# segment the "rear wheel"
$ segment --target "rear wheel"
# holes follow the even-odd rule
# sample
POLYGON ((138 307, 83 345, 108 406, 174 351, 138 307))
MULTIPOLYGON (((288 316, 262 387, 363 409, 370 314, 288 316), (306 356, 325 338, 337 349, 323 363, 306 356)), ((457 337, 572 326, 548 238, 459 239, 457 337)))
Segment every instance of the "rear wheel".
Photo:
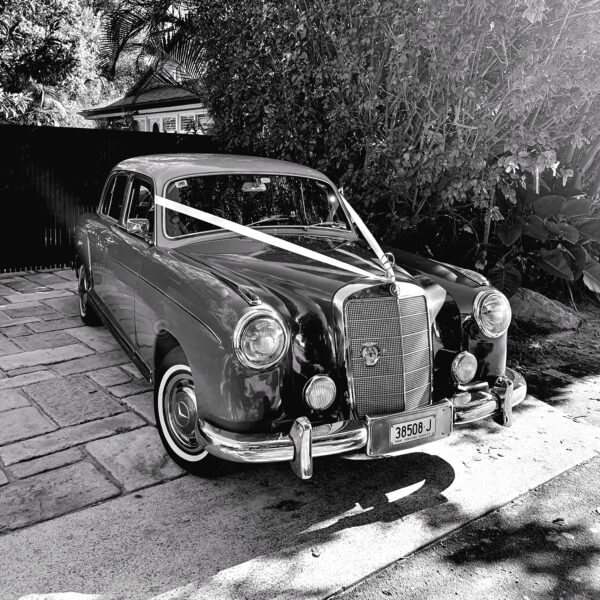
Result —
POLYGON ((89 280, 83 265, 79 266, 78 279, 78 289, 79 309, 81 318, 86 325, 99 325, 101 322, 97 314, 90 303, 89 294, 90 287, 89 280))
POLYGON ((198 413, 195 389, 191 371, 186 357, 181 348, 175 348, 169 352, 162 362, 156 381, 154 396, 154 405, 157 424, 162 441, 171 458, 180 466, 192 474, 203 476, 214 475, 219 461, 204 449, 197 430, 198 413))

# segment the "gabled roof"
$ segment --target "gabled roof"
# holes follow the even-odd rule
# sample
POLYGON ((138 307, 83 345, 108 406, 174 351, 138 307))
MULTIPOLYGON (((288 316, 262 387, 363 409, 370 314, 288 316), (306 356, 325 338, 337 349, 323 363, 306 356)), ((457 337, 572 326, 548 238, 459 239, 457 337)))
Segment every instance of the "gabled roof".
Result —
POLYGON ((167 107, 185 104, 196 104, 200 102, 200 98, 189 91, 178 87, 170 86, 150 89, 141 92, 137 95, 129 95, 106 104, 88 109, 84 109, 81 113, 84 117, 90 119, 108 116, 118 116, 124 113, 130 113, 136 110, 142 109, 167 107))

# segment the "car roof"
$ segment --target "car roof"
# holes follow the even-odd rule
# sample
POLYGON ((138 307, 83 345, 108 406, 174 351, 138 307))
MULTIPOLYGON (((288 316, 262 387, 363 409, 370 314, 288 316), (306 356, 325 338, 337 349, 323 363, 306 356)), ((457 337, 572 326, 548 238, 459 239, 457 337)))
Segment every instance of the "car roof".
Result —
POLYGON ((328 178, 318 171, 295 163, 267 158, 240 155, 184 153, 180 154, 160 154, 143 156, 126 159, 117 164, 113 170, 128 170, 152 177, 159 185, 176 178, 212 174, 253 174, 290 175, 316 178, 330 182, 328 178))

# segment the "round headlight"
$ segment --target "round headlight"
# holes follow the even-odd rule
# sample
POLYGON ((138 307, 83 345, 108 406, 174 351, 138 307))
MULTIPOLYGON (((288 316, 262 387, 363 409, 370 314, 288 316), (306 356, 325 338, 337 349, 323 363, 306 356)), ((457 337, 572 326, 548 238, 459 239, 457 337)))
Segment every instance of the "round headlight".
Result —
POLYGON ((234 335, 234 346, 239 360, 246 366, 258 369, 268 368, 280 360, 286 350, 288 342, 288 335, 286 327, 279 317, 268 311, 247 313, 238 323, 234 335))
POLYGON ((476 322, 483 334, 489 337, 494 338, 501 336, 507 330, 511 320, 512 314, 510 305, 506 297, 500 292, 496 290, 487 290, 479 293, 475 299, 474 306, 474 315, 476 322))
POLYGON ((468 352, 464 351, 458 354, 454 359, 451 366, 451 371, 454 378, 458 384, 465 384, 470 382, 475 376, 477 369, 477 361, 474 355, 468 352))
POLYGON ((336 387, 334 381, 329 377, 321 375, 315 375, 307 383, 304 389, 304 398, 306 403, 315 410, 323 410, 329 407, 334 401, 336 393, 336 387))

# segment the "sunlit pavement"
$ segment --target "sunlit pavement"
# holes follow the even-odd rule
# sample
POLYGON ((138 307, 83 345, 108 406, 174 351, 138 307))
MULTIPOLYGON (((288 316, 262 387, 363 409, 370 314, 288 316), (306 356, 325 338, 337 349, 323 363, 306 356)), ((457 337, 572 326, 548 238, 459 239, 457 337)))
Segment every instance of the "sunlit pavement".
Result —
POLYGON ((463 428, 448 440, 393 459, 374 461, 348 461, 338 458, 316 460, 314 478, 306 483, 296 479, 287 465, 248 466, 229 464, 217 480, 203 480, 183 475, 165 456, 152 423, 151 393, 105 329, 79 326, 73 273, 62 272, 0 276, 0 396, 0 528, 0 598, 108 599, 113 598, 322 598, 345 589, 369 575, 595 456, 600 450, 600 428, 530 398, 515 412, 514 427, 505 430, 490 422, 463 428))

